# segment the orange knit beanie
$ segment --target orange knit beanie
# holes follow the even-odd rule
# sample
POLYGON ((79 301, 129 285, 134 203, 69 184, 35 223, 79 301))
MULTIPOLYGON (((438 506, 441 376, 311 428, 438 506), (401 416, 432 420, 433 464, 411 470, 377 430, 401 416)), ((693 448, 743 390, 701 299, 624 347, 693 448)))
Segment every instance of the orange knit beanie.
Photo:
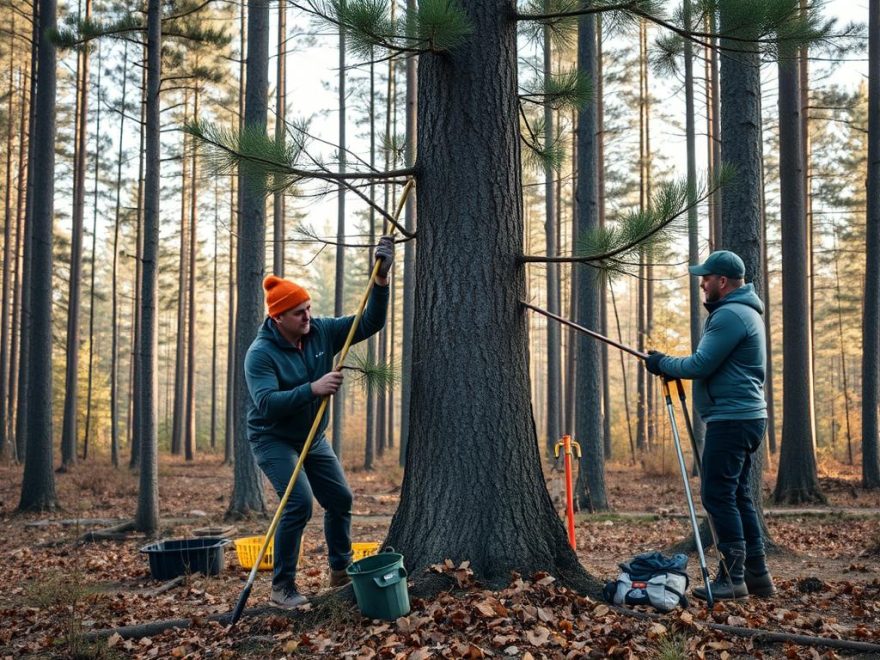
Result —
POLYGON ((306 289, 288 280, 270 274, 263 280, 263 287, 265 291, 265 297, 269 317, 275 317, 288 310, 297 306, 310 299, 309 295, 306 289))

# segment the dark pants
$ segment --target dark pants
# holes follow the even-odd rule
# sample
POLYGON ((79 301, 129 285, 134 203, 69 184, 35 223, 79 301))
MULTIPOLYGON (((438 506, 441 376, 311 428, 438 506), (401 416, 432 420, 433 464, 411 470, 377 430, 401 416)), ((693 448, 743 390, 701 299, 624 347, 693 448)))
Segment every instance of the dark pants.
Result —
POLYGON ((715 525, 720 550, 745 544, 747 557, 765 554, 759 521, 749 489, 749 475, 752 463, 752 456, 759 448, 765 432, 766 419, 752 420, 727 420, 708 423, 706 427, 705 443, 702 460, 701 496, 704 507, 715 525))
MULTIPOLYGON (((312 514, 313 495, 324 509, 324 529, 330 567, 337 570, 345 568, 351 561, 351 520, 352 494, 338 459, 325 438, 321 436, 314 441, 284 509, 274 536, 274 564, 273 587, 280 589, 294 586, 303 530, 312 514)), ((259 466, 269 479, 280 498, 284 494, 300 454, 289 444, 275 440, 251 442, 251 448, 259 466)))

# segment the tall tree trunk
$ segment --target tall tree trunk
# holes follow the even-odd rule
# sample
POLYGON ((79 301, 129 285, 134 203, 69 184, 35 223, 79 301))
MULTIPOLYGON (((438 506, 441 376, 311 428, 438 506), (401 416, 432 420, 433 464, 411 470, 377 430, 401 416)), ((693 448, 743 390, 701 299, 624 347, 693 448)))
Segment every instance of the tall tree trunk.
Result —
POLYGON ((10 42, 7 101, 8 105, 7 114, 5 173, 2 282, 0 286, 0 458, 7 458, 8 423, 7 414, 7 390, 9 359, 9 345, 10 341, 9 328, 10 299, 13 291, 10 286, 12 233, 12 178, 13 130, 15 114, 13 104, 15 97, 13 67, 14 57, 12 57, 15 33, 15 19, 13 15, 10 36, 10 42))
MULTIPOLYGON (((546 444, 547 455, 552 456, 556 441, 561 438, 561 372, 561 330, 559 324, 547 318, 547 380, 546 403, 547 407, 546 444)), ((556 257, 557 212, 554 193, 554 167, 545 163, 544 191, 545 195, 545 252, 548 258, 556 257)), ((546 265, 546 291, 548 311, 558 315, 560 310, 560 295, 558 281, 558 265, 549 261, 546 265)), ((552 44, 551 40, 552 28, 545 24, 544 32, 543 72, 545 83, 549 82, 552 76, 552 44)), ((544 149, 551 149, 555 140, 553 107, 547 100, 544 105, 544 122, 545 126, 544 149)), ((546 0, 545 9, 550 12, 550 1, 546 0)))
MULTIPOLYGON (((262 288, 265 266, 266 210, 264 196, 259 192, 265 182, 256 178, 252 172, 242 171, 239 176, 240 203, 238 252, 237 259, 237 292, 235 354, 235 374, 243 374, 245 355, 264 315, 262 288)), ((248 129, 265 131, 268 107, 268 68, 269 8, 267 0, 248 0, 246 89, 245 98, 244 124, 248 129)), ((251 452, 247 432, 247 410, 252 403, 245 378, 236 378, 235 386, 237 407, 235 421, 235 454, 234 485, 227 516, 236 517, 265 512, 261 475, 251 452)))
POLYGON ((862 394, 862 483, 865 488, 880 488, 880 463, 878 419, 878 400, 880 396, 880 301, 876 295, 880 287, 880 0, 869 0, 869 70, 868 129, 868 161, 866 223, 866 272, 863 320, 862 394))
POLYGON ((119 359, 118 345, 119 341, 118 312, 118 271, 121 198, 122 186, 123 142, 125 134, 126 99, 127 83, 128 43, 124 43, 123 74, 121 97, 120 128, 119 127, 114 225, 111 285, 111 365, 110 370, 111 426, 111 460, 114 467, 119 467, 119 436, 118 381, 119 359))
MULTIPOLYGON (((193 461, 196 453, 196 429, 195 363, 196 355, 196 308, 195 287, 197 267, 197 225, 198 207, 197 203, 198 187, 198 149, 193 149, 191 157, 190 229, 188 266, 189 270, 188 285, 188 312, 189 316, 187 346, 188 350, 186 388, 185 437, 184 448, 186 461, 193 461)), ((194 94, 193 116, 194 122, 199 120, 199 90, 197 82, 194 94)), ((198 66, 198 57, 196 57, 196 66, 198 66)))
POLYGON ((138 425, 135 434, 139 436, 140 454, 139 494, 134 524, 138 530, 151 535, 158 531, 159 517, 157 415, 157 361, 158 277, 160 210, 160 103, 162 19, 161 0, 147 0, 147 51, 145 121, 145 161, 142 272, 140 300, 140 329, 138 351, 139 399, 136 403, 138 425))
MULTIPOLYGON (((74 156, 71 246, 66 344, 65 391, 61 442, 62 466, 66 467, 76 464, 77 456, 78 378, 80 339, 80 330, 79 326, 81 307, 83 236, 87 134, 89 67, 89 46, 85 45, 79 54, 77 72, 77 84, 76 135, 74 156)), ((85 20, 91 16, 91 0, 85 0, 85 20)))
MULTIPOLYGON (((752 282, 756 291, 767 301, 767 292, 762 265, 763 247, 762 243, 763 211, 760 58, 757 47, 746 42, 722 38, 717 54, 720 59, 720 82, 719 86, 721 162, 736 168, 736 178, 727 185, 721 198, 721 247, 735 252, 744 260, 746 279, 752 282)), ((762 479, 764 463, 764 451, 760 450, 754 453, 749 482, 750 493, 756 508, 764 537, 772 545, 763 512, 762 479)), ((736 36, 737 25, 730 25, 726 5, 722 3, 720 14, 720 33, 736 36)))
POLYGON ((211 398, 210 445, 212 452, 216 449, 217 401, 217 360, 218 352, 217 348, 218 330, 218 260, 219 208, 220 208, 219 181, 215 179, 214 214, 212 298, 212 340, 211 363, 211 398))
MULTIPOLYGON (((188 205, 187 188, 187 160, 186 155, 187 139, 184 133, 181 148, 180 227, 180 236, 177 303, 177 329, 175 335, 175 356, 174 389, 171 436, 171 454, 178 455, 183 454, 186 430, 186 342, 187 300, 188 296, 187 277, 187 209, 188 205)), ((188 123, 189 97, 189 89, 184 91, 184 124, 188 123)))
MULTIPOLYGON (((286 129, 286 65, 287 55, 286 2, 278 2, 278 43, 276 72, 275 140, 279 143, 285 141, 286 129)), ((277 191, 273 197, 273 273, 280 277, 284 277, 285 225, 285 196, 283 191, 277 191)))
POLYGON ((99 175, 100 171, 101 105, 101 73, 102 59, 99 43, 98 48, 98 70, 96 83, 97 91, 97 99, 95 137, 95 158, 93 200, 93 211, 90 282, 89 327, 89 346, 85 427, 83 443, 83 460, 87 460, 91 433, 94 356, 94 344, 95 340, 94 323, 95 316, 94 312, 96 298, 95 293, 96 247, 97 232, 99 175))
MULTIPOLYGON (((650 202, 647 190, 647 147, 646 143, 647 113, 647 47, 645 22, 642 18, 640 22, 639 41, 639 170, 640 212, 646 212, 650 202)), ((648 321, 648 280, 649 276, 648 263, 651 255, 642 247, 639 252, 637 319, 638 349, 643 352, 647 350, 648 321)), ((650 446, 650 376, 640 364, 637 368, 638 395, 637 448, 643 451, 650 446)))
MULTIPOLYGON (((599 344, 592 338, 579 333, 577 345, 576 396, 579 411, 576 417, 576 438, 583 445, 577 487, 577 496, 582 509, 597 511, 609 509, 605 486, 605 472, 602 412, 601 354, 599 344)), ((593 99, 582 107, 578 116, 577 219, 578 235, 585 235, 599 228, 598 155, 597 102, 593 99)), ((584 327, 599 331, 601 320, 602 277, 598 270, 585 264, 576 271, 577 322, 584 327)), ((580 17, 578 41, 578 68, 594 81, 598 78, 596 34, 596 19, 594 15, 580 17)))
MULTIPOLYGON (((696 162, 696 135, 694 97, 693 54, 693 46, 689 39, 684 39, 684 52, 686 125, 687 174, 688 196, 688 260, 691 265, 699 263, 700 258, 698 213, 696 207, 697 185, 696 162)), ((702 306, 698 277, 689 276, 690 335, 692 352, 696 350, 701 334, 701 314, 702 306)), ((691 399, 691 416, 695 440, 699 448, 703 446, 705 426, 691 399)), ((682 12, 685 30, 692 29, 690 0, 684 0, 682 12)))
MULTIPOLYGON (((19 338, 18 396, 16 404, 15 425, 16 452, 20 462, 25 462, 27 449, 28 395, 28 380, 31 366, 29 358, 30 354, 32 320, 31 291, 32 271, 33 219, 36 190, 35 185, 35 129, 37 109, 36 98, 38 88, 37 81, 38 58, 41 26, 39 18, 40 4, 39 0, 33 0, 32 41, 30 75, 29 102, 27 177, 21 286, 21 318, 19 338)), ((55 61, 54 49, 51 60, 55 61)), ((54 173, 54 158, 51 165, 54 173)), ((44 95, 49 91, 44 88, 44 95)))
MULTIPOLYGON (((709 161, 712 173, 717 173, 722 163, 721 101, 719 62, 720 52, 716 47, 719 42, 718 37, 712 37, 708 42, 714 46, 706 50, 709 58, 709 102, 708 107, 710 120, 708 129, 710 137, 709 150, 709 161)), ((720 249, 723 244, 723 215, 722 206, 723 192, 717 188, 710 196, 711 219, 710 232, 710 246, 713 251, 720 249)), ((715 11, 709 11, 707 18, 709 34, 717 34, 717 15, 715 11)))
MULTIPOLYGON (((366 394, 365 437, 364 470, 373 470, 375 431, 375 414, 376 400, 374 388, 368 386, 366 394)), ((369 162, 371 170, 375 167, 376 134, 375 127, 375 64, 371 60, 369 82, 370 86, 369 103, 369 162)), ((371 204, 368 215, 370 251, 369 263, 373 262, 374 251, 372 247, 376 242, 375 229, 375 210, 372 205, 375 201, 375 183, 369 182, 369 197, 371 204)), ((372 364, 375 360, 376 348, 376 336, 367 339, 367 361, 372 364)))
POLYGON ((808 244, 803 185, 803 153, 801 144, 800 101, 797 60, 793 53, 782 53, 779 63, 779 153, 781 208, 783 298, 782 302, 783 324, 783 429, 778 474, 774 497, 777 503, 798 504, 806 502, 826 501, 819 491, 814 446, 814 405, 812 397, 812 368, 809 317, 808 244))
MULTIPOLYGON (((344 314, 345 274, 345 186, 340 182, 338 191, 335 273, 334 316, 338 317, 344 314)), ((339 141, 339 171, 343 173, 346 169, 346 62, 345 54, 346 44, 346 36, 344 27, 340 23, 339 30, 339 79, 338 83, 339 141)), ((337 457, 341 458, 344 434, 344 391, 341 387, 332 398, 332 447, 337 457)))
MULTIPOLYGON (((401 416, 399 465, 405 465, 409 437, 410 421, 412 374, 411 362, 412 352, 414 291, 415 248, 414 241, 408 241, 404 244, 403 277, 403 298, 402 349, 401 416)), ((406 136, 405 159, 407 167, 413 167, 416 160, 417 124, 417 80, 416 57, 409 57, 406 63, 406 136)), ((409 195, 406 202, 404 223, 407 231, 415 232, 416 216, 416 193, 409 195)), ((407 15, 413 15, 416 10, 416 0, 406 0, 407 15)))
MULTIPOLYGON (((142 332, 142 300, 143 276, 144 232, 146 176, 145 172, 147 108, 148 67, 149 52, 144 48, 144 63, 141 80, 141 111, 139 164, 135 242, 135 289, 132 319, 133 337, 131 356, 129 392, 129 439, 130 455, 129 468, 133 470, 140 466, 141 454, 141 440, 137 430, 141 427, 142 377, 139 346, 142 332)), ((161 8, 158 15, 161 21, 161 8)))
POLYGON ((777 450, 776 417, 774 374, 774 352, 772 316, 773 303, 772 296, 772 288, 770 284, 767 235, 766 202, 766 169, 762 158, 761 167, 761 174, 762 216, 761 225, 762 257, 762 271, 766 294, 763 300, 765 304, 764 320, 766 343, 766 362, 767 366, 765 380, 765 400, 767 404, 767 438, 769 454, 775 454, 777 450))
MULTIPOLYGON (((597 185, 599 226, 604 228, 606 218, 605 173, 604 65, 602 17, 599 13, 596 18, 597 47, 596 88, 597 135, 597 185)), ((607 463, 612 457, 612 399, 609 360, 609 346, 603 342, 600 347, 601 361, 601 375, 603 387, 603 424, 604 458, 607 463)), ((601 334, 609 336, 607 293, 611 281, 604 273, 601 282, 601 298, 600 302, 601 334)))
POLYGON ((30 70, 26 68, 21 74, 21 84, 22 88, 19 121, 19 137, 18 158, 19 164, 16 209, 15 262, 16 266, 13 283, 12 316, 12 330, 9 366, 8 412, 7 417, 11 455, 16 464, 23 460, 14 431, 17 423, 16 412, 18 400, 18 356, 22 338, 20 332, 15 332, 20 326, 21 305, 20 301, 23 295, 21 284, 22 279, 23 261, 21 257, 25 228, 25 209, 27 196, 30 141, 26 139, 29 131, 29 120, 32 104, 30 82, 30 70))
POLYGON ((518 301, 525 295, 525 269, 517 261, 524 235, 518 123, 516 25, 509 17, 514 8, 512 1, 482 2, 463 1, 474 31, 451 55, 421 55, 419 65, 419 160, 424 176, 419 179, 419 240, 416 279, 410 434, 401 500, 386 542, 405 553, 411 573, 445 558, 470 561, 476 577, 491 584, 508 583, 512 569, 529 576, 536 570, 548 570, 572 585, 595 591, 567 543, 564 530, 544 484, 529 391, 527 322, 518 301), (472 301, 471 312, 449 324, 448 312, 463 300, 472 301), (465 108, 476 107, 493 121, 474 121, 465 108), (434 506, 442 493, 443 507, 434 506), (450 195, 449 190, 469 192, 450 195))
MULTIPOLYGON (((845 419, 847 443, 847 457, 849 465, 853 465, 854 461, 850 422, 850 405, 844 336, 844 326, 841 302, 843 296, 840 282, 839 261, 839 252, 837 248, 837 238, 835 234, 834 257, 835 279, 836 307, 838 330, 838 340, 841 364, 841 377, 845 407, 845 419)), ((832 368, 832 390, 834 389, 833 380, 834 372, 832 368)), ((836 416, 832 411, 832 420, 836 422, 836 416)), ((836 395, 832 395, 831 399, 833 405, 836 395)), ((832 447, 836 443, 832 439, 832 447)))
POLYGON ((30 325, 21 329, 30 333, 30 345, 26 363, 27 373, 27 389, 22 398, 29 400, 24 426, 27 444, 19 511, 35 511, 53 509, 57 504, 53 468, 52 388, 52 292, 54 194, 55 172, 56 50, 51 35, 56 29, 56 0, 39 0, 37 65, 39 69, 36 90, 34 122, 32 126, 33 154, 33 214, 29 239, 32 243, 30 276, 25 284, 30 290, 30 325))

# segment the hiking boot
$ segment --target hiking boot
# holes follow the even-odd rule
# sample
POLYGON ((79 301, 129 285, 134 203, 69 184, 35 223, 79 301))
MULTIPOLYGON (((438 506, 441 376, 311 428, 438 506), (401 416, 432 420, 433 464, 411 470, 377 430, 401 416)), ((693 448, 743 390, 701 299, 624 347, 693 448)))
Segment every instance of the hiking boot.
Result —
POLYGON ((744 571, 744 579, 750 595, 761 597, 769 597, 775 594, 776 590, 773 580, 766 565, 766 557, 762 554, 761 556, 749 557, 745 560, 744 571))
POLYGON ((329 584, 330 588, 334 588, 341 587, 351 582, 351 580, 345 568, 341 569, 334 569, 330 568, 329 584))
MULTIPOLYGON (((744 576, 745 544, 733 544, 719 548, 724 558, 719 564, 715 579, 710 582, 709 586, 714 600, 728 600, 748 597, 749 591, 746 585, 744 576)), ((705 587, 696 587, 693 591, 694 596, 703 600, 708 600, 705 587)))
POLYGON ((270 601, 272 605, 284 609, 293 610, 308 604, 308 599, 297 591, 295 587, 281 588, 281 589, 273 587, 271 592, 270 601))

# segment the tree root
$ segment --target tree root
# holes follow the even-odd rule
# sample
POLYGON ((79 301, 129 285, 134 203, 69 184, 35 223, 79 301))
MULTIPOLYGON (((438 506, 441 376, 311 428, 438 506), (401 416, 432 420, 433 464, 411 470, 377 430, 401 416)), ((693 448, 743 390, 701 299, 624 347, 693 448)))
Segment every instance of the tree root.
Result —
POLYGON ((128 520, 114 526, 100 530, 87 532, 78 539, 79 542, 94 542, 104 540, 123 540, 127 538, 127 532, 135 530, 135 524, 134 520, 128 520))

